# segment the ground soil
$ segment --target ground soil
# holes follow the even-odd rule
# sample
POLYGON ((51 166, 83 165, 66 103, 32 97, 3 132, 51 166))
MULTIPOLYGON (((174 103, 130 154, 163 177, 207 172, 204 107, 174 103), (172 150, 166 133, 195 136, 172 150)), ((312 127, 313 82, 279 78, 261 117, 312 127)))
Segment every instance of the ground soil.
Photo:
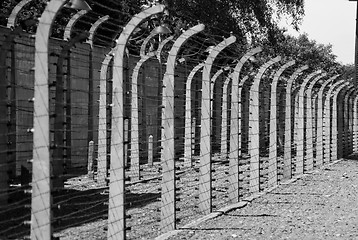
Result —
MULTIPOLYGON (((213 197, 213 212, 222 214, 212 219, 186 227, 189 224, 204 216, 199 210, 197 204, 199 178, 198 163, 192 168, 182 168, 177 171, 178 178, 177 183, 179 200, 176 206, 181 209, 177 213, 177 229, 176 234, 164 239, 174 240, 179 239, 358 239, 358 167, 358 158, 352 159, 345 159, 335 164, 326 165, 287 184, 283 180, 278 187, 253 200, 247 200, 251 197, 248 192, 241 191, 244 207, 222 213, 221 208, 230 206, 227 195, 229 165, 218 158, 214 158, 213 169, 213 197)), ((54 236, 58 237, 63 240, 76 240, 106 239, 107 231, 108 205, 108 188, 100 187, 88 174, 68 179, 64 190, 54 195, 54 236)), ((126 224, 132 229, 127 232, 127 239, 153 239, 160 235, 160 210, 161 206, 160 193, 161 182, 160 175, 160 163, 153 166, 143 166, 142 173, 142 179, 148 179, 134 184, 128 181, 126 198, 127 206, 126 214, 131 215, 126 224)), ((29 226, 22 223, 29 215, 21 206, 19 201, 19 209, 8 216, 13 216, 11 221, 6 221, 13 227, 5 226, 4 236, 0 234, 0 239, 25 239, 29 232, 29 226)), ((247 176, 244 165, 242 171, 241 186, 247 185, 247 176)), ((263 190, 267 191, 267 182, 262 181, 263 190)), ((262 164, 266 165, 264 157, 262 164)))
POLYGON ((245 207, 228 212, 210 220, 201 223, 193 227, 182 230, 168 240, 189 239, 207 240, 212 239, 305 239, 358 239, 358 160, 350 159, 346 159, 335 164, 329 165, 316 170, 289 184, 285 185, 281 185, 272 191, 248 203, 245 207))

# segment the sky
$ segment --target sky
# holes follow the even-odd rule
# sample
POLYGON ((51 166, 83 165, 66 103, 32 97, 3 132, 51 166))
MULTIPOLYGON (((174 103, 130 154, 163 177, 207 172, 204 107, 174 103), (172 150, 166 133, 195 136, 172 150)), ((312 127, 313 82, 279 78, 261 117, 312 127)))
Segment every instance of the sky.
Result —
MULTIPOLYGON (((354 63, 355 37, 356 15, 356 10, 357 2, 354 2, 346 0, 305 0, 305 16, 302 24, 300 28, 300 33, 306 32, 311 40, 315 40, 319 43, 326 44, 332 44, 333 53, 337 56, 337 61, 346 64, 354 63)), ((297 37, 300 34, 291 28, 288 33, 297 37)))

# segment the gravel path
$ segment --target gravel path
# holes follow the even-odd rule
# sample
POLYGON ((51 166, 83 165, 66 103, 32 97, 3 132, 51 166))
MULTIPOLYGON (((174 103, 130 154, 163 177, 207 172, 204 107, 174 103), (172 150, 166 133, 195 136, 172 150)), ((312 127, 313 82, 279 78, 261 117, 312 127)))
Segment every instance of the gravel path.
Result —
POLYGON ((246 206, 233 210, 184 230, 178 231, 176 235, 166 238, 171 240, 186 239, 275 239, 358 239, 358 160, 346 159, 334 164, 327 165, 288 184, 281 185, 272 191, 248 202, 246 206))

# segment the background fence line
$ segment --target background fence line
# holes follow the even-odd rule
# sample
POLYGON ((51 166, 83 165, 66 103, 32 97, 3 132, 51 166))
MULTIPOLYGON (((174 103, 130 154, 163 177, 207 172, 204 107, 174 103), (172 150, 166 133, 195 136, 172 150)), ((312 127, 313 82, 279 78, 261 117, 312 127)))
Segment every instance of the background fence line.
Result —
POLYGON ((167 29, 166 21, 167 13, 164 5, 158 4, 146 9, 127 19, 121 30, 108 28, 112 17, 93 15, 95 11, 87 9, 71 13, 64 27, 63 40, 51 38, 51 27, 67 0, 50 0, 42 14, 34 36, 26 33, 16 25, 17 14, 32 1, 23 0, 16 7, 0 35, 0 110, 4 113, 0 120, 0 216, 15 214, 10 221, 0 218, 0 237, 43 239, 65 236, 68 229, 91 223, 96 225, 92 238, 120 239, 153 238, 181 227, 222 207, 237 203, 245 197, 277 185, 284 179, 289 179, 356 152, 358 148, 357 121, 358 101, 356 88, 347 80, 336 74, 300 65, 296 60, 268 54, 264 47, 245 46, 233 35, 217 36, 210 33, 210 27, 200 24, 184 29, 167 29), (119 37, 110 45, 98 45, 100 36, 110 32, 119 37), (88 31, 78 35, 75 31, 81 24, 88 25, 88 31))

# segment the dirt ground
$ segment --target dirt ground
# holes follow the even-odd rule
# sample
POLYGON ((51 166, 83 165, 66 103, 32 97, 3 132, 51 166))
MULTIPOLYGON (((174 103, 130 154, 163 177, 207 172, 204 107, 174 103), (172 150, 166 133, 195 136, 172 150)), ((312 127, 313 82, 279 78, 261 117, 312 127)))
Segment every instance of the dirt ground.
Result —
POLYGON ((358 239, 358 158, 346 159, 334 164, 327 165, 288 184, 281 185, 272 191, 248 202, 246 206, 225 213, 217 217, 194 226, 180 231, 176 235, 166 238, 170 240, 187 239, 206 239, 301 239, 358 239))

